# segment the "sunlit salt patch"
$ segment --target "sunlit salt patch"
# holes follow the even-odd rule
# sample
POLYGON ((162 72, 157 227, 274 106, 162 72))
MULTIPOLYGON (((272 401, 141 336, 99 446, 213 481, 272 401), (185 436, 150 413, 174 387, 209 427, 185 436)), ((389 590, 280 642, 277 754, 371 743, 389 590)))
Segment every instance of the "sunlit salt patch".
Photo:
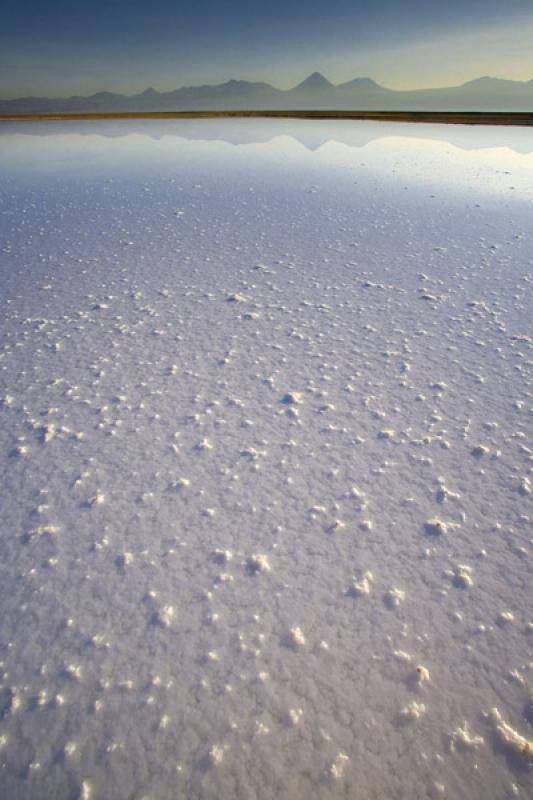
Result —
POLYGON ((408 663, 412 660, 412 656, 408 653, 404 651, 400 650, 394 650, 393 653, 394 658, 401 662, 408 663))
POLYGON ((46 444, 50 442, 56 435, 57 431, 56 426, 52 423, 50 423, 39 427, 38 431, 39 439, 41 443, 46 444))
POLYGON ((303 632, 301 628, 297 626, 293 626, 283 637, 285 645, 293 649, 298 649, 306 644, 306 640, 303 632))
POLYGON ((342 779, 348 763, 350 758, 344 753, 340 752, 326 770, 327 776, 336 781, 342 779))
POLYGON ((102 492, 98 492, 93 496, 87 500, 87 504, 89 507, 93 507, 101 505, 105 502, 105 496, 102 492))
POLYGON ((501 714, 495 706, 490 712, 490 718, 494 726, 495 731, 502 745, 517 755, 523 757, 529 761, 533 761, 533 740, 529 739, 521 734, 504 721, 501 714))
POLYGON ((23 457, 28 455, 30 451, 29 445, 21 444, 16 444, 10 452, 11 456, 16 458, 23 457))
POLYGON ((248 298, 247 297, 243 295, 238 293, 234 293, 227 296, 226 299, 227 302, 236 303, 242 303, 247 302, 248 298))
POLYGON ((94 542, 91 549, 96 552, 99 552, 105 549, 109 546, 109 540, 107 536, 105 536, 100 539, 94 542))
POLYGON ((55 537, 61 530, 60 526, 55 525, 51 524, 45 524, 37 526, 29 531, 26 538, 29 540, 35 537, 41 537, 45 536, 50 537, 55 537))
POLYGON ((196 450, 202 451, 207 450, 211 450, 213 449, 213 445, 211 442, 208 438, 204 437, 196 446, 196 450))
POLYGON ((124 551, 126 552, 120 554, 116 556, 115 562, 116 566, 120 569, 124 569, 132 564, 134 560, 134 554, 128 551, 124 551))
POLYGON ((93 794, 93 790, 92 786, 89 781, 85 780, 82 783, 79 795, 79 800, 92 800, 94 795, 93 794))
POLYGON ((158 726, 159 730, 165 730, 169 727, 171 720, 170 716, 167 714, 163 714, 160 719, 159 722, 158 726))
POLYGON ((340 519, 336 519, 328 526, 327 530, 329 533, 333 533, 338 532, 342 530, 346 527, 346 523, 340 519))
POLYGON ((233 559, 233 554, 230 550, 216 549, 211 553, 211 559, 216 563, 220 565, 224 565, 233 559))
POLYGON ((176 614, 175 609, 172 605, 166 605, 159 609, 155 612, 152 618, 152 622, 157 625, 163 628, 168 628, 172 623, 174 619, 176 614))
POLYGON ((296 727, 300 722, 303 715, 303 710, 300 708, 289 709, 287 713, 287 724, 292 727, 296 727))
POLYGON ((137 500, 139 503, 146 504, 153 502, 156 498, 156 496, 154 492, 148 491, 149 492, 144 492, 141 494, 137 500))
POLYGON ((267 455, 265 450, 258 450, 253 447, 248 447, 250 448, 243 449, 240 454, 244 457, 248 458, 253 461, 255 461, 261 456, 267 455))
POLYGON ((436 492, 436 496, 435 498, 438 503, 441 504, 448 500, 456 501, 460 499, 460 494, 452 491, 444 485, 444 479, 440 478, 439 481, 439 486, 436 492))
POLYGON ((470 731, 468 723, 465 719, 462 727, 457 727, 450 736, 450 748, 451 752, 455 752, 457 750, 475 750, 484 744, 484 738, 470 731))
POLYGON ((372 571, 367 571, 359 578, 353 577, 350 584, 344 593, 348 596, 359 597, 369 595, 371 590, 371 586, 374 579, 372 571))
POLYGON ((399 716, 401 722, 406 723, 414 722, 420 719, 426 712, 426 706, 424 703, 420 703, 416 701, 412 701, 401 709, 399 716))
POLYGON ((286 405, 290 405, 301 404, 303 403, 303 397, 302 393, 294 391, 290 391, 292 392, 288 392, 282 397, 281 402, 286 405))
POLYGON ((464 589, 470 588, 473 586, 472 569, 471 567, 463 564, 458 564, 451 572, 452 581, 454 586, 464 589))
POLYGON ((267 274, 271 274, 275 275, 276 271, 262 264, 256 264, 253 268, 254 270, 267 274))
POLYGON ((288 406, 288 407, 278 413, 282 414, 284 413, 288 418, 298 422, 299 418, 299 411, 296 407, 292 406, 288 406))
POLYGON ((39 707, 45 706, 49 702, 49 697, 48 693, 46 689, 40 689, 34 699, 35 704, 39 707))
POLYGON ((0 690, 0 719, 3 719, 10 714, 14 714, 22 707, 23 699, 20 690, 16 687, 6 688, 0 690))
POLYGON ((421 686, 426 683, 430 680, 430 675, 429 671, 425 666, 421 665, 417 665, 413 673, 411 673, 411 682, 415 685, 421 686))
POLYGON ((78 750, 77 743, 72 741, 66 743, 63 749, 64 757, 67 759, 71 759, 77 754, 78 750))
POLYGON ((254 575, 265 572, 271 572, 271 567, 268 558, 265 554, 254 554, 246 559, 245 563, 248 573, 254 575))
POLYGON ((314 505, 309 508, 309 512, 312 516, 324 514, 328 511, 327 510, 326 506, 322 505, 314 505))
POLYGON ((260 736, 258 737, 266 736, 270 734, 270 729, 263 721, 259 720, 255 720, 254 736, 260 736))
POLYGON ((207 763, 209 767, 216 768, 222 764, 227 747, 226 745, 214 744, 210 749, 207 756, 207 763))
POLYGON ((169 488, 178 491, 190 487, 191 483, 190 479, 182 477, 177 480, 173 482, 169 485, 169 488))
POLYGON ((215 577, 214 582, 215 585, 222 584, 228 584, 234 582, 235 579, 233 575, 223 572, 225 573, 221 573, 215 577))
POLYGON ((386 605, 390 608, 394 608, 399 606, 404 600, 406 595, 405 591, 401 590, 397 588, 394 588, 387 591, 384 596, 384 601, 386 605))
POLYGON ((521 686, 526 686, 526 680, 523 674, 517 669, 513 669, 508 672, 508 678, 514 683, 521 686))
POLYGON ((90 638, 89 642, 93 647, 98 648, 110 648, 110 643, 106 641, 106 638, 104 634, 95 634, 90 638))
POLYGON ((83 670, 81 665, 70 663, 72 664, 66 664, 63 669, 63 675, 75 681, 81 680, 83 670))
POLYGON ((531 494, 531 485, 528 476, 525 476, 520 479, 518 487, 518 491, 522 496, 526 496, 531 494))
POLYGON ((438 536, 446 534, 450 528, 454 527, 454 525, 450 523, 447 523, 440 519, 436 517, 428 520, 424 523, 424 529, 427 534, 433 536, 438 536))
POLYGON ((212 662, 216 662, 220 661, 220 657, 217 651, 213 650, 209 650, 205 656, 204 661, 205 663, 212 662))

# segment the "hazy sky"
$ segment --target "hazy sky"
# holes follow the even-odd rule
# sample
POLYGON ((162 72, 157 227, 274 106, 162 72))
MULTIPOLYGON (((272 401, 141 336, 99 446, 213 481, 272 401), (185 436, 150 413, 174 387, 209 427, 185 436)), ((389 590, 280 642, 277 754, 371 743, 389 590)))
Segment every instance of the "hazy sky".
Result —
POLYGON ((200 83, 218 83, 233 78, 267 81, 281 88, 289 88, 317 69, 335 83, 366 75, 392 88, 413 88, 456 84, 483 75, 526 80, 533 79, 533 0, 373 0, 188 0, 49 0, 4 0, 0 25, 0 96, 7 98, 29 94, 59 96, 90 93, 103 89, 132 93, 152 85, 160 91, 200 83))

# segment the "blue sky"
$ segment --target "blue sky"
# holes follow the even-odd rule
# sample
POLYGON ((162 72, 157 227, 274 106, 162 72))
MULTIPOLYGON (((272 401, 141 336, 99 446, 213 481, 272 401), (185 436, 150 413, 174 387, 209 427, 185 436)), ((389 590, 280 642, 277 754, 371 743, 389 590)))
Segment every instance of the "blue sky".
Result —
POLYGON ((4 0, 0 30, 0 96, 85 94, 104 89, 126 92, 141 91, 150 85, 162 91, 184 85, 221 82, 231 78, 265 80, 286 89, 318 69, 334 82, 367 75, 392 88, 424 87, 455 84, 485 74, 524 80, 533 78, 533 0, 477 0, 376 0, 371 4, 355 0, 268 0, 247 3, 242 0, 200 0, 184 3, 173 0, 95 0, 91 4, 81 0, 4 0))

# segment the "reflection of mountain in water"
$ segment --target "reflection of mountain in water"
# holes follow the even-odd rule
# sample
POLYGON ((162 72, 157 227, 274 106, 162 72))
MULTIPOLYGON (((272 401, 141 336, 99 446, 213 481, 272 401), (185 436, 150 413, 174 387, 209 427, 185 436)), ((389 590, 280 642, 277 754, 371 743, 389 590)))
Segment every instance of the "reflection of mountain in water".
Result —
POLYGON ((36 137, 71 134, 82 136, 102 136, 108 138, 118 138, 136 135, 158 140, 168 136, 199 141, 218 141, 237 146, 267 143, 281 136, 290 137, 312 152, 332 141, 354 148, 362 148, 374 141, 389 137, 446 142, 462 150, 475 150, 504 147, 523 154, 533 153, 533 137, 530 129, 515 127, 450 125, 418 123, 397 123, 345 120, 331 120, 263 119, 221 119, 139 120, 12 122, 0 124, 0 135, 24 134, 36 137))

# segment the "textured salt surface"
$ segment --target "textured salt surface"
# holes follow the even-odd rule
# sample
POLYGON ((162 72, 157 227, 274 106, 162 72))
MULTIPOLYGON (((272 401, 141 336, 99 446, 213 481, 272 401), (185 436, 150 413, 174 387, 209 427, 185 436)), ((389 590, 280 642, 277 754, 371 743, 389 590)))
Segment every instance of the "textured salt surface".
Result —
POLYGON ((452 131, 458 145, 445 141, 450 129, 358 123, 231 123, 235 144, 222 141, 224 126, 210 120, 192 129, 183 123, 94 125, 82 135, 68 125, 1 128, 0 459, 2 494, 0 526, 0 798, 31 800, 213 798, 527 798, 533 796, 531 437, 531 300, 533 157, 523 131, 489 129, 452 131), (318 130, 323 143, 316 150, 309 144, 318 130))

